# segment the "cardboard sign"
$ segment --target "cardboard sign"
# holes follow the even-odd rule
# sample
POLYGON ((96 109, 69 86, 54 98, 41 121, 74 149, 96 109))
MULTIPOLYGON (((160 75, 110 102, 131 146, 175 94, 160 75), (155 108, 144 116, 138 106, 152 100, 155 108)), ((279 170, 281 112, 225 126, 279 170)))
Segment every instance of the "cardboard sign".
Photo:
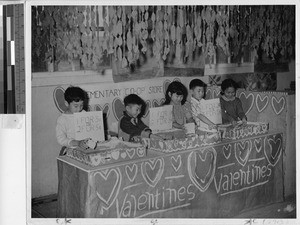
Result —
MULTIPOLYGON (((215 99, 204 100, 203 98, 201 101, 201 114, 205 115, 207 118, 215 124, 222 124, 222 116, 221 111, 220 100, 219 98, 215 98, 215 99)), ((205 123, 201 122, 201 127, 204 123, 206 125, 205 123)))
POLYGON ((163 131, 172 129, 172 114, 173 106, 171 105, 166 105, 166 106, 151 108, 149 110, 149 126, 153 133, 156 133, 160 131, 163 131))
POLYGON ((74 113, 75 135, 75 139, 78 140, 82 140, 87 138, 91 138, 94 141, 101 141, 105 140, 104 136, 104 132, 103 115, 102 111, 92 111, 90 112, 86 112, 74 113))

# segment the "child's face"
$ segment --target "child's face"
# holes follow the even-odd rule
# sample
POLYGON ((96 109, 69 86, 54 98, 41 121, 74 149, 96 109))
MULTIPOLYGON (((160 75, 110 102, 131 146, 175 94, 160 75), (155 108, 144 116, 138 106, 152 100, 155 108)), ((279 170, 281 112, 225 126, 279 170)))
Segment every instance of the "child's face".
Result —
POLYGON ((224 92, 225 97, 230 100, 233 100, 235 97, 236 92, 234 88, 232 87, 228 87, 224 92))
POLYGON ((178 95, 177 93, 173 93, 169 92, 169 95, 171 99, 171 102, 176 105, 181 104, 182 98, 183 100, 183 95, 178 95))
POLYGON ((141 105, 133 104, 134 105, 130 105, 126 106, 126 110, 129 115, 135 118, 141 113, 141 107, 142 107, 141 105))
POLYGON ((77 113, 82 111, 83 107, 83 101, 81 100, 77 102, 73 101, 70 103, 69 102, 68 110, 72 113, 77 113))
POLYGON ((204 87, 202 87, 198 86, 194 88, 191 92, 192 95, 195 99, 200 100, 204 97, 204 87))

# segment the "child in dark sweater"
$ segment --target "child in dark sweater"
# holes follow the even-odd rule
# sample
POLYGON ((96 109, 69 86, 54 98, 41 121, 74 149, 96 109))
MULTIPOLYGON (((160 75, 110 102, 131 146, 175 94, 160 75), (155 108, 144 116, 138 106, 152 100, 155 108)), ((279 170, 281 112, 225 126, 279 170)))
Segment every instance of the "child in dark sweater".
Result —
POLYGON ((146 107, 145 103, 139 96, 134 94, 130 94, 124 98, 124 102, 125 108, 124 114, 120 121, 119 134, 125 141, 136 142, 140 141, 141 138, 149 138, 153 135, 150 128, 146 125, 145 125, 141 119, 144 113, 146 107))
POLYGON ((222 113, 222 122, 223 124, 230 123, 234 125, 236 125, 237 121, 242 121, 244 125, 245 124, 247 123, 247 119, 243 109, 241 100, 240 99, 236 97, 236 93, 237 85, 232 79, 226 79, 222 82, 221 87, 221 93, 220 102, 222 113))

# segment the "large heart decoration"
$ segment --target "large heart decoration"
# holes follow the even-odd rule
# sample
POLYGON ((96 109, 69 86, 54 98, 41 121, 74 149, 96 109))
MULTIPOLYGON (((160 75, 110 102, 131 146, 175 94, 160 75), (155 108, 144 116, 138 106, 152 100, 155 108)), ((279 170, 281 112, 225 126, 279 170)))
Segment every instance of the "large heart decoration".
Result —
POLYGON ((230 159, 229 158, 231 155, 231 144, 226 145, 228 146, 224 145, 223 148, 223 153, 226 159, 230 159))
POLYGON ((213 93, 212 95, 213 92, 211 88, 207 88, 206 93, 205 99, 212 99, 213 97, 213 93))
POLYGON ((128 178, 131 181, 129 182, 133 182, 135 180, 138 170, 138 168, 136 164, 132 164, 130 167, 130 165, 126 165, 125 170, 126 173, 128 178))
POLYGON ((267 144, 265 140, 265 145, 264 152, 267 159, 269 163, 273 166, 275 166, 279 160, 281 155, 282 149, 282 136, 274 135, 273 138, 268 137, 267 139, 266 137, 267 142, 267 144))
POLYGON ((246 115, 249 113, 253 106, 254 102, 254 97, 253 93, 249 93, 247 96, 245 92, 241 92, 239 96, 240 99, 242 103, 244 111, 246 115))
POLYGON ((249 158, 251 151, 252 147, 251 144, 252 142, 248 140, 243 140, 245 141, 237 142, 235 145, 235 156, 238 162, 243 166, 245 166, 249 158))
POLYGON ((175 156, 171 156, 171 163, 173 168, 177 173, 179 169, 180 168, 182 163, 181 159, 181 155, 177 155, 176 159, 175 156))
POLYGON ((188 166, 187 164, 188 172, 189 176, 192 182, 201 192, 205 192, 207 190, 211 183, 215 175, 216 163, 217 154, 214 148, 210 147, 211 148, 207 148, 196 150, 190 153, 187 160, 188 166))
POLYGON ((102 107, 98 104, 97 103, 94 107, 94 111, 102 111, 103 113, 106 117, 107 119, 108 117, 110 112, 109 109, 109 104, 107 103, 102 107))
POLYGON ((259 139, 254 139, 254 146, 255 148, 258 153, 261 151, 262 147, 262 138, 257 138, 259 139))
POLYGON ((220 92, 221 92, 220 88, 215 88, 213 91, 213 98, 219 98, 220 96, 220 92))
POLYGON ((57 86, 53 92, 53 97, 55 104, 57 108, 61 113, 65 112, 68 108, 67 104, 66 106, 64 95, 65 91, 62 87, 59 86, 58 88, 57 86))
POLYGON ((98 197, 104 204, 101 204, 102 209, 101 210, 102 214, 103 213, 103 209, 109 209, 112 205, 117 197, 119 193, 121 184, 122 176, 120 171, 118 167, 117 169, 112 169, 102 170, 98 172, 94 173, 95 187, 96 193, 98 197))
POLYGON ((277 98, 274 96, 272 96, 272 98, 271 102, 274 112, 278 115, 284 110, 285 106, 285 101, 286 101, 284 96, 282 96, 278 101, 277 98))
POLYGON ((256 99, 256 105, 258 112, 262 112, 267 106, 269 102, 269 96, 267 95, 265 95, 262 99, 260 94, 257 94, 256 99))
POLYGON ((113 111, 115 118, 119 121, 123 115, 123 111, 125 111, 125 107, 123 103, 119 98, 115 98, 113 101, 112 105, 113 109, 113 111))
POLYGON ((146 118, 147 117, 149 113, 149 109, 151 105, 151 101, 150 100, 146 100, 145 102, 146 106, 145 111, 143 117, 146 118))
POLYGON ((152 101, 152 106, 154 107, 158 107, 162 106, 162 105, 165 101, 165 99, 163 98, 159 101, 155 99, 152 101))
POLYGON ((148 161, 142 162, 141 167, 142 175, 147 184, 152 187, 155 187, 159 180, 160 180, 164 170, 164 159, 162 158, 159 158, 155 159, 151 159, 148 161))

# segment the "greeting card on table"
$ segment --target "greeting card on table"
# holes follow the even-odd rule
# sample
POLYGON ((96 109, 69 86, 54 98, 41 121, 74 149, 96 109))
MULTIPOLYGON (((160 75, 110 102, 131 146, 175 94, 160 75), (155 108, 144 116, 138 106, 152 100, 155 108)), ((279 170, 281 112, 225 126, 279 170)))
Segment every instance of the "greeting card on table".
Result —
MULTIPOLYGON (((222 124, 222 118, 221 111, 220 100, 219 98, 215 98, 215 99, 204 100, 203 98, 201 101, 201 114, 202 114, 215 124, 222 124)), ((202 122, 200 124, 201 128, 203 124, 204 128, 206 126, 204 125, 208 126, 202 122)))
POLYGON ((173 106, 171 105, 167 105, 165 106, 164 106, 152 108, 149 109, 149 126, 153 133, 156 133, 167 130, 171 130, 172 128, 172 114, 173 106))
POLYGON ((105 139, 104 134, 103 113, 102 111, 92 111, 90 112, 86 112, 74 113, 75 134, 75 139, 78 140, 82 140, 87 138, 91 138, 94 141, 104 141, 105 139))

